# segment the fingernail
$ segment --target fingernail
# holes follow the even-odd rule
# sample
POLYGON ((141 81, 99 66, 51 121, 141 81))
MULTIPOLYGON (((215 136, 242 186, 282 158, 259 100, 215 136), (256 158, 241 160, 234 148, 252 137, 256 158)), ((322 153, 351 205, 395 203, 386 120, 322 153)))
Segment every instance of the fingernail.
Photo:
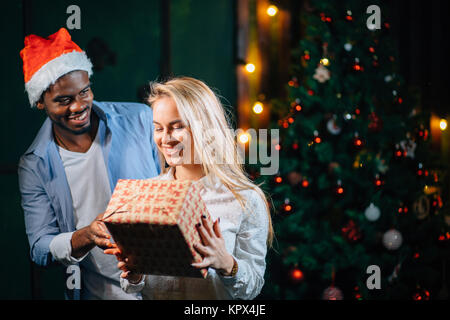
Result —
POLYGON ((201 218, 206 219, 206 216, 204 215, 201 216, 203 217, 201 218))
POLYGON ((200 227, 201 224, 199 222, 197 225, 196 223, 196 227, 200 227))
POLYGON ((220 218, 219 216, 218 221, 220 224, 220 218))

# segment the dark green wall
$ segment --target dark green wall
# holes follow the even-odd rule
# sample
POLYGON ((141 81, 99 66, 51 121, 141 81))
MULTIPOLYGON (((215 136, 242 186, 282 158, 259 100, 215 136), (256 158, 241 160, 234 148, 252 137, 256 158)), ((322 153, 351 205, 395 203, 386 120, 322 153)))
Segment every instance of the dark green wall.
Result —
POLYGON ((228 104, 235 105, 236 94, 235 89, 236 83, 234 73, 235 68, 233 50, 233 27, 234 21, 232 0, 172 0, 171 21, 171 29, 172 67, 174 74, 196 77, 204 81, 210 86, 216 89, 216 93, 223 97, 222 102, 228 104))
MULTIPOLYGON (((1 81, 2 115, 0 119, 1 152, 0 157, 0 200, 2 204, 0 214, 0 240, 3 250, 3 259, 0 265, 0 273, 4 275, 0 288, 0 299, 32 299, 31 279, 33 276, 36 293, 42 298, 58 299, 62 297, 61 268, 53 267, 47 269, 35 268, 32 276, 29 258, 29 248, 26 236, 15 167, 21 154, 28 148, 45 118, 42 112, 30 108, 24 88, 21 62, 19 52, 23 47, 24 33, 23 2, 18 0, 2 2, 3 17, 0 21, 3 41, 0 60, 2 65, 1 81)), ((65 10, 69 5, 76 4, 81 8, 81 30, 69 30, 74 41, 84 50, 91 38, 100 37, 116 55, 116 64, 107 66, 102 70, 94 73, 92 78, 94 95, 96 100, 138 101, 138 88, 160 76, 161 50, 160 1, 78 0, 34 0, 30 2, 28 23, 29 32, 42 36, 48 36, 64 26, 68 17, 65 10)), ((172 0, 170 13, 171 61, 173 75, 185 75, 202 79, 223 96, 226 103, 234 105, 236 97, 233 52, 233 0, 172 0)))

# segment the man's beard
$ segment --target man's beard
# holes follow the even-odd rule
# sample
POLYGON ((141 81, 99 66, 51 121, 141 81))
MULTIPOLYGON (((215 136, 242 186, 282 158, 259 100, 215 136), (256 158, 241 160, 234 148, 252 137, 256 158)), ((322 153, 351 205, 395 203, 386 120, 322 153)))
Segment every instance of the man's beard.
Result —
POLYGON ((69 129, 70 131, 71 132, 76 135, 80 135, 90 131, 92 127, 91 123, 89 123, 89 125, 76 131, 69 129))

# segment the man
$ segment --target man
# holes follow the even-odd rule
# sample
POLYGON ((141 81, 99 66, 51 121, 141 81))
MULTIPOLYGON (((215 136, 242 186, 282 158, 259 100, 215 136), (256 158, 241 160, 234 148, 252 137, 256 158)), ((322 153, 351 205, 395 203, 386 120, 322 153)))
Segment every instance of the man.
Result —
POLYGON ((65 297, 77 299, 141 299, 137 294, 125 294, 120 287, 120 274, 115 257, 103 254, 110 236, 104 224, 99 220, 107 205, 118 179, 138 179, 154 177, 160 172, 157 150, 152 137, 152 113, 148 106, 135 103, 107 103, 94 101, 89 79, 92 72, 92 65, 86 55, 72 40, 66 29, 62 28, 46 39, 33 35, 25 37, 25 47, 21 52, 26 88, 31 106, 45 111, 48 116, 31 146, 20 159, 18 174, 27 234, 29 241, 32 260, 39 265, 46 266, 55 261, 60 262, 67 266, 79 264, 81 272, 81 290, 67 288, 65 297))

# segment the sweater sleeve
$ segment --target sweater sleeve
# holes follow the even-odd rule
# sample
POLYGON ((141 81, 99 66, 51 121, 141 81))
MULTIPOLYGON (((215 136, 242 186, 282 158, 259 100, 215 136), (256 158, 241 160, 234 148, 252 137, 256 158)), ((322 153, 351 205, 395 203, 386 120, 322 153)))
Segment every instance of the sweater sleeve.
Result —
POLYGON ((228 276, 220 276, 226 289, 233 299, 244 299, 246 300, 253 299, 260 293, 264 283, 264 276, 266 264, 265 259, 267 251, 267 242, 269 219, 265 202, 259 194, 255 190, 250 190, 245 193, 247 197, 247 204, 243 219, 237 234, 235 247, 233 255, 238 265, 238 269, 237 273, 234 277, 228 276))
POLYGON ((143 274, 141 281, 135 284, 130 282, 126 279, 122 278, 120 278, 120 285, 123 291, 127 293, 136 293, 141 292, 145 285, 145 280, 146 276, 144 275, 143 274))

